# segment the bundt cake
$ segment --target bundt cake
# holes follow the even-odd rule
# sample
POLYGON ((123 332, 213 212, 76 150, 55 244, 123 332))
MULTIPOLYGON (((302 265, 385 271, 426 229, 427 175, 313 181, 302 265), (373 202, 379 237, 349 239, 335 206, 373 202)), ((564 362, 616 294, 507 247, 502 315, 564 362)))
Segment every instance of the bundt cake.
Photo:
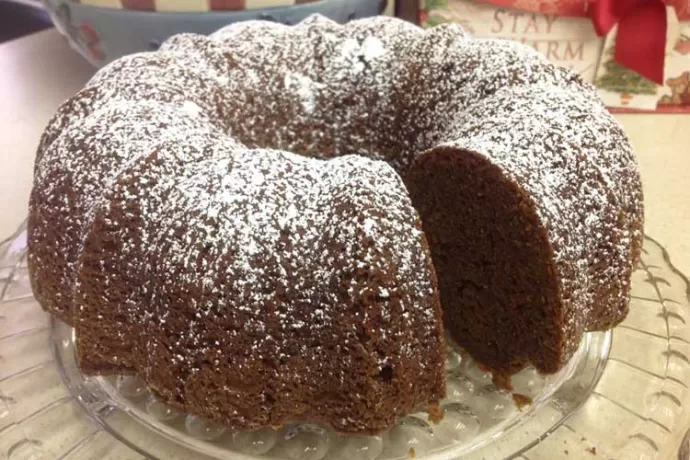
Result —
POLYGON ((376 434, 410 411, 432 407, 445 394, 443 326, 452 338, 498 376, 508 376, 530 363, 543 373, 557 372, 573 354, 584 332, 609 328, 621 321, 627 313, 631 272, 640 255, 642 236, 642 192, 634 155, 625 134, 588 85, 570 71, 556 67, 532 50, 515 42, 470 38, 454 24, 425 30, 393 18, 373 18, 340 25, 314 15, 294 27, 256 21, 233 24, 207 37, 185 33, 168 39, 158 51, 127 56, 100 70, 83 90, 63 104, 45 130, 38 149, 29 218, 29 265, 35 294, 44 309, 75 327, 79 367, 88 374, 138 374, 163 401, 238 429, 254 429, 296 419, 323 422, 342 432, 376 434))

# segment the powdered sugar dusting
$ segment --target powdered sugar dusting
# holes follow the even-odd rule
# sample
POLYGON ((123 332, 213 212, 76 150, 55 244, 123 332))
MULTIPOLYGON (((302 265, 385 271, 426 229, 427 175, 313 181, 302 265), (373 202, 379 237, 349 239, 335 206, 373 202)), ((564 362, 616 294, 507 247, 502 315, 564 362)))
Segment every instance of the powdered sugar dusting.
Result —
POLYGON ((304 110, 307 114, 313 112, 316 104, 316 96, 315 92, 322 88, 325 85, 315 82, 305 75, 291 72, 286 72, 284 79, 285 89, 289 92, 295 94, 298 98, 304 110))
POLYGON ((378 38, 374 36, 369 36, 364 39, 362 43, 361 50, 362 55, 365 61, 370 62, 384 55, 387 51, 382 41, 378 38))
MULTIPOLYGON (((233 24, 208 37, 185 33, 171 38, 156 52, 127 56, 100 70, 83 90, 64 104, 47 127, 38 150, 29 221, 30 264, 40 304, 76 325, 83 350, 98 349, 98 357, 83 355, 82 364, 139 372, 166 399, 236 427, 249 428, 284 422, 295 409, 323 415, 325 408, 289 399, 295 388, 310 388, 309 401, 319 400, 325 389, 342 388, 361 371, 373 375, 387 367, 408 374, 407 405, 379 407, 387 421, 439 396, 441 369, 435 280, 417 218, 400 177, 422 153, 442 144, 482 154, 529 194, 548 233, 564 296, 567 347, 572 350, 583 330, 595 326, 598 315, 627 306, 628 274, 641 239, 641 188, 632 150, 617 123, 609 116, 591 88, 570 72, 553 66, 530 48, 507 41, 470 39, 458 26, 447 24, 426 31, 391 18, 371 18, 341 26, 317 15, 293 27, 257 21, 233 24), (222 387, 212 387, 219 375, 225 380, 222 387)), ((339 428, 353 431, 379 429, 364 425, 367 417, 334 417, 339 428)), ((361 387, 375 408, 384 389, 361 387)))

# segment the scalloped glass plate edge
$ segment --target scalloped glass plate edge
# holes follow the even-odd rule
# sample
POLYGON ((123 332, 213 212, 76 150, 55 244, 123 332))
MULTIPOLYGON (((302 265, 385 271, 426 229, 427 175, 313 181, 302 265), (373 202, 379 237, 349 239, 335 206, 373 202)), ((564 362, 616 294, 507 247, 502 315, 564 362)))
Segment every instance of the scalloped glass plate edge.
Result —
MULTIPOLYGON (((567 420, 587 399, 601 377, 611 345, 611 331, 586 333, 577 353, 559 374, 548 376, 542 390, 524 412, 513 413, 511 417, 488 428, 469 442, 427 447, 422 458, 433 460, 482 457, 503 451, 506 457, 516 456, 528 450, 551 433, 567 420), (549 409, 549 416, 539 416, 544 409, 549 409), (530 433, 527 437, 520 433, 530 433)), ((52 320, 52 336, 53 348, 63 380, 81 406, 110 433, 144 455, 157 458, 170 458, 168 441, 195 454, 197 458, 211 458, 256 459, 257 457, 228 449, 228 443, 217 444, 195 439, 180 432, 179 428, 153 419, 141 406, 120 393, 112 377, 86 377, 78 371, 74 355, 72 328, 56 320, 52 320), (138 431, 131 428, 129 423, 147 430, 146 439, 139 439, 138 431), (161 438, 160 452, 152 452, 152 446, 159 443, 152 442, 151 435, 161 438)), ((415 452, 405 448, 403 452, 421 458, 423 452, 415 452)), ((409 455, 385 457, 388 458, 403 458, 409 455)), ((479 418, 487 417, 487 414, 478 414, 479 418)), ((270 452, 269 458, 275 458, 270 452)))
MULTIPOLYGON (((468 442, 421 446, 417 449, 402 450, 397 457, 387 450, 388 433, 374 446, 384 451, 369 452, 369 456, 361 457, 350 449, 350 458, 400 458, 412 455, 437 460, 453 458, 550 458, 558 455, 558 449, 582 449, 588 455, 596 451, 609 458, 667 458, 681 440, 690 415, 684 407, 688 395, 686 382, 690 382, 690 312, 687 279, 672 266, 665 250, 652 239, 646 238, 642 267, 634 273, 631 313, 623 324, 612 332, 587 333, 576 357, 556 379, 544 381, 531 406, 523 412, 489 426, 468 442), (620 423, 622 435, 599 434, 612 423, 620 423)), ((235 450, 234 434, 228 431, 212 442, 181 436, 179 425, 187 416, 178 414, 178 427, 172 430, 169 423, 153 423, 150 414, 122 394, 114 380, 101 377, 85 377, 76 369, 70 328, 40 313, 28 287, 25 255, 26 229, 24 224, 14 235, 0 244, 0 362, 10 364, 9 368, 0 365, 0 459, 5 455, 14 460, 19 452, 43 452, 42 456, 25 458, 85 458, 82 451, 108 440, 128 453, 117 458, 141 458, 131 448, 147 457, 172 459, 257 458, 235 450), (30 424, 65 405, 67 399, 81 407, 90 426, 74 446, 53 446, 56 433, 43 432, 30 424), (8 383, 50 367, 67 386, 52 403, 41 393, 29 405, 26 392, 15 391, 8 383), (32 350, 39 348, 29 359, 8 352, 26 338, 35 338, 32 350), (7 437, 19 433, 16 443, 7 437), (27 408, 37 409, 26 417, 27 408)), ((491 385, 466 357, 460 355, 451 365, 471 377, 476 388, 469 401, 499 400, 505 406, 507 394, 484 392, 491 385)), ((317 456, 300 455, 275 448, 267 454, 273 458, 331 458, 331 453, 343 455, 342 437, 331 435, 336 440, 317 456)), ((420 439, 430 426, 418 413, 398 424, 420 439)), ((295 425, 283 428, 276 436, 294 435, 295 425)), ((442 439, 431 425, 432 438, 442 439)), ((483 417, 475 406, 473 417, 483 417)), ((72 413, 64 413, 65 417, 77 417, 72 413)), ((49 429, 60 431, 58 424, 49 429)))

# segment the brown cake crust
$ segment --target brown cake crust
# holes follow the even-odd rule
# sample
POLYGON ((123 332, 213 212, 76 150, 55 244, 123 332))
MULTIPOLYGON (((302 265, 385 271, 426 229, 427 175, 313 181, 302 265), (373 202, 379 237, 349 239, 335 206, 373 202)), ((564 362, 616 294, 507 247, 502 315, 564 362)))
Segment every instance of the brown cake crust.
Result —
POLYGON ((523 45, 503 40, 470 39, 458 26, 446 24, 426 31, 392 18, 372 18, 342 26, 314 15, 295 27, 257 21, 234 24, 208 37, 184 33, 167 40, 158 52, 127 56, 100 70, 82 91, 62 105, 45 130, 38 149, 28 225, 29 263, 34 291, 43 308, 76 327, 78 363, 86 373, 137 373, 162 399, 185 410, 242 429, 279 424, 295 418, 324 422, 343 432, 378 433, 409 411, 436 403, 444 395, 443 344, 436 273, 447 329, 482 363, 504 377, 530 363, 543 372, 556 372, 573 354, 584 331, 613 327, 627 313, 630 275, 641 251, 643 214, 640 178, 629 141, 588 84, 523 45))
POLYGON ((82 252, 75 306, 78 357, 81 369, 89 373, 139 373, 160 398, 185 410, 237 428, 253 429, 299 419, 328 423, 341 432, 376 433, 391 425, 400 415, 435 404, 445 393, 443 342, 437 288, 420 225, 399 178, 384 162, 375 165, 362 157, 342 157, 325 163, 275 151, 246 151, 211 134, 159 146, 150 156, 139 159, 118 176, 96 211, 82 252))

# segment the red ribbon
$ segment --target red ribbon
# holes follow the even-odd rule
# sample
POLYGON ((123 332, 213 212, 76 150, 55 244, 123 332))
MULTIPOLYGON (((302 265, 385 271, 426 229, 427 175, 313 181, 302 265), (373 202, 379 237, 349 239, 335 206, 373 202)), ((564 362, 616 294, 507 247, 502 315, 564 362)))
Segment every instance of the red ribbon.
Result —
POLYGON ((617 38, 614 58, 619 63, 637 72, 643 76, 659 84, 663 84, 667 25, 667 19, 666 6, 664 0, 596 0, 591 11, 595 29, 598 35, 605 36, 615 24, 618 24, 617 38))

